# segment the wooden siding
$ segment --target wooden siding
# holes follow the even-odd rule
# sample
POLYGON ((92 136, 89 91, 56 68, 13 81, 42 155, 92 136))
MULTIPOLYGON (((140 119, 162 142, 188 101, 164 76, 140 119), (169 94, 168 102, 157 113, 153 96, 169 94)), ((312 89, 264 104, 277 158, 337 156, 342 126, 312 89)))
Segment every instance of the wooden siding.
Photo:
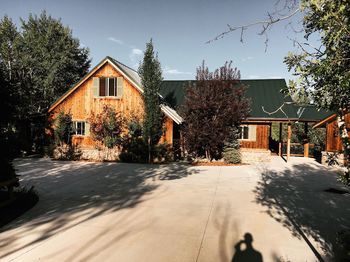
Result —
MULTIPOLYGON (((328 123, 327 122, 326 131, 327 136, 326 139, 326 151, 332 152, 337 151, 341 151, 343 150, 343 146, 342 144, 338 126, 337 119, 336 119, 332 121, 328 123)), ((347 125, 348 129, 350 126, 350 113, 345 116, 345 121, 347 125)), ((350 132, 348 134, 350 137, 350 132)))
POLYGON ((256 139, 255 141, 247 140, 240 140, 240 144, 241 148, 261 149, 265 149, 268 150, 269 148, 269 136, 270 128, 268 124, 253 124, 256 125, 256 139))
POLYGON ((171 144, 173 143, 173 120, 168 117, 165 117, 164 122, 165 133, 161 139, 160 138, 160 143, 168 142, 166 143, 171 144))
MULTIPOLYGON (((103 106, 107 104, 113 107, 118 112, 120 112, 127 121, 134 117, 142 121, 144 114, 144 107, 142 95, 127 79, 123 78, 123 91, 122 98, 110 97, 94 97, 93 92, 93 77, 123 77, 113 66, 108 63, 106 63, 82 84, 56 107, 53 112, 53 118, 54 120, 62 109, 66 113, 71 113, 72 115, 73 121, 87 121, 91 114, 91 112, 98 114, 102 112, 103 106)), ((73 136, 73 143, 81 145, 83 147, 93 147, 95 144, 90 136, 73 136)), ((172 143, 172 124, 172 120, 166 117, 165 127, 171 126, 164 136, 163 140, 172 143)))

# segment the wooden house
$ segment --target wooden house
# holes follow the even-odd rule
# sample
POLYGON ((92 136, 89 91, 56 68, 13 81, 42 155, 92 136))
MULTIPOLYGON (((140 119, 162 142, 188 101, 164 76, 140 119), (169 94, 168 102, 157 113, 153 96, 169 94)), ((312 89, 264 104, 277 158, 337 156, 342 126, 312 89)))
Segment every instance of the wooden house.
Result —
MULTIPOLYGON (((240 83, 246 87, 246 95, 251 101, 251 110, 249 116, 243 122, 241 128, 242 129, 240 142, 241 148, 244 154, 252 156, 254 153, 258 160, 267 158, 270 154, 270 150, 277 151, 282 157, 282 144, 281 131, 280 136, 279 143, 274 143, 271 138, 271 129, 272 123, 279 123, 282 131, 282 123, 289 123, 289 141, 291 136, 291 125, 296 122, 304 122, 307 129, 307 123, 315 123, 330 113, 316 110, 314 106, 310 105, 301 107, 294 104, 290 96, 283 94, 282 91, 288 89, 284 79, 259 79, 257 80, 241 80, 240 83)), ((184 102, 185 98, 185 89, 191 80, 173 80, 163 82, 161 94, 172 108, 179 109, 184 102)), ((304 151, 304 155, 308 157, 308 145, 306 142, 304 151)), ((286 151, 287 158, 289 158, 290 152, 286 151)))
MULTIPOLYGON (((104 105, 108 104, 113 107, 127 119, 138 117, 141 121, 144 115, 143 90, 139 76, 135 70, 110 57, 106 57, 85 76, 56 101, 49 109, 52 119, 56 119, 60 111, 72 114, 75 131, 73 142, 84 148, 94 148, 95 144, 90 135, 89 120, 91 113, 96 114, 100 113, 104 105)), ((263 159, 269 154, 272 147, 271 138, 271 124, 275 122, 291 124, 296 121, 303 122, 316 122, 323 118, 325 114, 316 111, 313 107, 298 107, 294 106, 290 97, 283 94, 281 90, 286 89, 286 83, 284 79, 262 79, 260 80, 243 80, 239 82, 247 87, 246 96, 251 99, 251 111, 249 117, 245 119, 241 127, 241 148, 249 152, 258 152, 263 159)), ((181 81, 163 81, 160 96, 163 102, 161 109, 164 114, 164 123, 165 131, 161 140, 177 147, 181 142, 180 126, 183 120, 178 111, 184 101, 186 87, 191 79, 181 81)), ((279 151, 282 154, 280 142, 279 151)))
MULTIPOLYGON (((97 114, 101 112, 104 105, 110 105, 123 115, 128 120, 135 117, 142 121, 144 113, 144 107, 142 95, 143 91, 137 72, 129 67, 110 57, 106 57, 76 84, 63 95, 50 107, 49 112, 54 121, 60 112, 70 113, 75 127, 75 133, 72 138, 74 144, 78 144, 83 148, 94 148, 94 142, 90 135, 90 128, 88 120, 92 113, 97 114)), ((164 122, 165 132, 160 141, 173 144, 173 128, 174 124, 181 124, 182 118, 172 108, 165 104, 161 104, 161 109, 164 114, 164 122)))
MULTIPOLYGON (((341 152, 343 151, 343 147, 340 134, 339 133, 338 121, 336 113, 331 115, 323 119, 314 125, 313 128, 317 128, 324 127, 326 128, 326 149, 325 147, 326 152, 341 152)), ((349 113, 345 115, 345 121, 346 127, 348 131, 348 135, 350 136, 350 113, 349 113)))

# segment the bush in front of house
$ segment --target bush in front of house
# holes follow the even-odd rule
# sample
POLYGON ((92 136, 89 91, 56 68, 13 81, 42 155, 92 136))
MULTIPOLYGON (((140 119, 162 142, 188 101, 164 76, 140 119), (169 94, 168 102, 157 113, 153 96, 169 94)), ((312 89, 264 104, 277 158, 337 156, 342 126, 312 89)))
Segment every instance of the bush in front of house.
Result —
POLYGON ((58 160, 78 160, 81 158, 82 154, 82 152, 79 146, 78 145, 70 144, 60 144, 62 145, 58 145, 54 151, 54 158, 58 160))
POLYGON ((137 119, 132 119, 128 124, 128 133, 123 139, 122 146, 122 150, 119 156, 120 161, 125 162, 143 163, 148 161, 148 145, 144 140, 142 136, 142 127, 140 123, 137 119))
POLYGON ((114 108, 108 105, 104 105, 101 113, 95 115, 92 111, 90 119, 89 117, 90 129, 91 135, 94 141, 109 149, 113 148, 122 144, 122 140, 121 136, 124 126, 124 120, 120 113, 117 113, 114 108))
POLYGON ((55 142, 55 148, 53 151, 53 157, 58 160, 77 160, 81 158, 82 153, 79 146, 72 144, 72 140, 71 138, 74 131, 72 119, 72 114, 61 111, 58 116, 56 122, 56 127, 54 132, 55 142))
MULTIPOLYGON (((129 122, 128 127, 128 133, 123 139, 122 146, 122 150, 119 156, 120 161, 125 162, 141 163, 145 163, 149 161, 149 147, 142 136, 143 132, 142 131, 142 126, 138 120, 134 119, 129 122)), ((172 151, 170 146, 166 143, 161 143, 163 144, 158 144, 153 147, 152 156, 156 162, 168 162, 172 160, 172 151)))
POLYGON ((161 144, 157 144, 154 148, 153 154, 156 161, 157 162, 169 162, 173 160, 173 154, 171 146, 167 143, 159 143, 161 144))
POLYGON ((72 115, 69 113, 65 113, 64 111, 60 111, 60 112, 57 118, 56 127, 54 133, 56 144, 70 144, 71 142, 71 136, 73 132, 73 128, 72 115))
POLYGON ((238 141, 239 134, 239 130, 237 127, 233 127, 231 131, 231 135, 228 140, 225 144, 223 152, 223 157, 225 162, 231 164, 237 164, 241 163, 241 153, 239 149, 240 148, 239 139, 238 141))

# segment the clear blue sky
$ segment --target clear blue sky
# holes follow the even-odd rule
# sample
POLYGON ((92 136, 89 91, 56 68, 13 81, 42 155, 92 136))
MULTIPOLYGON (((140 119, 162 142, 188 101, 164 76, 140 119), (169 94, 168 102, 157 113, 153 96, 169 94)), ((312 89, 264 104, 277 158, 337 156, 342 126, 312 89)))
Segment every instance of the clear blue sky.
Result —
POLYGON ((136 69, 146 44, 152 37, 163 69, 163 75, 165 79, 194 79, 196 68, 204 59, 211 70, 223 65, 225 61, 232 60, 241 71, 242 79, 269 78, 282 78, 289 79, 293 77, 282 60, 288 52, 296 49, 289 37, 295 38, 295 33, 283 23, 276 26, 269 32, 269 43, 267 52, 265 52, 264 38, 257 35, 260 28, 253 28, 245 32, 244 44, 240 42, 240 33, 236 32, 218 41, 205 45, 205 42, 225 30, 227 24, 239 25, 265 18, 267 12, 273 10, 273 6, 276 0, 185 0, 170 1, 166 0, 128 0, 122 1, 58 0, 54 1, 44 0, 0 0, 0 16, 7 14, 19 25, 20 18, 26 19, 30 13, 37 14, 44 10, 55 18, 61 18, 63 24, 69 26, 73 31, 73 35, 80 39, 81 44, 89 48, 93 66, 97 64, 101 59, 108 55, 136 69))

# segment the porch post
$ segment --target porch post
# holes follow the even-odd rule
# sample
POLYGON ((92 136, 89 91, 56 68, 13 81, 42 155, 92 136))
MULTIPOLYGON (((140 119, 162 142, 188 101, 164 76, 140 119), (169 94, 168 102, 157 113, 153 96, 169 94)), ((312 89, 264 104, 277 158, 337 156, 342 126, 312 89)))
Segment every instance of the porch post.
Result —
POLYGON ((279 152, 279 156, 282 156, 282 122, 280 122, 279 125, 279 150, 278 148, 279 152))
POLYGON ((304 124, 305 140, 307 140, 303 142, 305 142, 304 145, 304 157, 309 157, 309 144, 308 129, 308 124, 306 121, 304 124))
POLYGON ((291 138, 292 132, 291 123, 288 123, 288 132, 287 147, 287 162, 288 162, 290 158, 290 154, 291 138))

